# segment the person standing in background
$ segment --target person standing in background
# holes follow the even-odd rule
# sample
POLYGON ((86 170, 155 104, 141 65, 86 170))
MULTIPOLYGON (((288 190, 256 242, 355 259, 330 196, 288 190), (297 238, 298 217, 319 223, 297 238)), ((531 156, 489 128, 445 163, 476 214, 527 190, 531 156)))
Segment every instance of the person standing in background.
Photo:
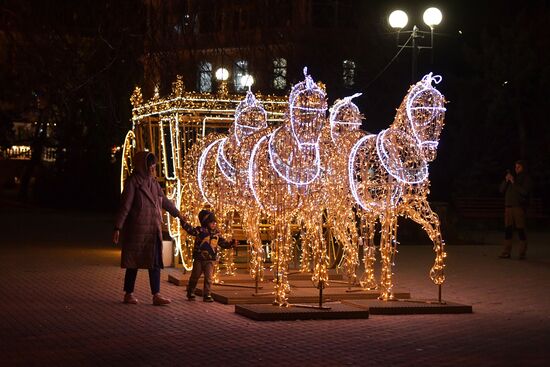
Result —
POLYGON ((526 212, 529 201, 529 197, 532 187, 532 181, 526 171, 526 166, 525 161, 519 160, 515 162, 515 177, 509 170, 500 186, 500 192, 504 194, 505 208, 504 218, 505 220, 505 242, 503 251, 499 257, 508 260, 511 256, 513 232, 515 228, 518 232, 518 236, 520 240, 519 259, 522 260, 526 258, 527 248, 526 223, 526 212))

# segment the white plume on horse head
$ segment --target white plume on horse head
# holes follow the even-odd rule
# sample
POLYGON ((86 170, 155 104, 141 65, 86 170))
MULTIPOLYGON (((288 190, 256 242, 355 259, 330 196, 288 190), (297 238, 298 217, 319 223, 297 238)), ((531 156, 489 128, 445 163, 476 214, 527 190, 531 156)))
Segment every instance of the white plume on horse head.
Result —
POLYGON ((438 84, 443 80, 441 76, 429 73, 411 88, 406 98, 406 114, 412 134, 421 148, 424 158, 428 161, 434 160, 436 156, 439 137, 444 124, 445 108, 445 99, 442 95, 431 83, 438 84))
POLYGON ((294 85, 289 96, 289 116, 292 134, 299 146, 306 145, 317 145, 319 141, 321 131, 325 121, 327 108, 326 92, 314 82, 310 75, 307 74, 307 67, 304 67, 304 72, 305 80, 294 85))
POLYGON ((356 93, 351 96, 345 97, 336 101, 330 109, 329 122, 330 120, 330 132, 333 143, 335 142, 341 134, 351 131, 360 129, 362 122, 363 116, 356 105, 351 100, 362 95, 362 93, 356 93))
POLYGON ((267 128, 267 112, 249 88, 245 97, 239 104, 235 112, 234 129, 234 136, 239 146, 242 139, 260 130, 267 128))

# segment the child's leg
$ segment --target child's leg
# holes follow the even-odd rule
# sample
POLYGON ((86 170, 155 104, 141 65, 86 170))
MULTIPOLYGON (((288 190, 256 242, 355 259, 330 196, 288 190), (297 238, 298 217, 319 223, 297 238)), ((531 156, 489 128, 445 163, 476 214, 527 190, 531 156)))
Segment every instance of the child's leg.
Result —
POLYGON ((188 297, 194 294, 195 289, 198 281, 202 272, 202 265, 200 260, 196 259, 195 259, 193 263, 193 266, 191 275, 188 282, 187 291, 187 295, 188 297))
POLYGON ((213 277, 214 262, 212 261, 204 261, 203 263, 204 279, 204 288, 203 297, 207 297, 210 296, 211 289, 213 277))

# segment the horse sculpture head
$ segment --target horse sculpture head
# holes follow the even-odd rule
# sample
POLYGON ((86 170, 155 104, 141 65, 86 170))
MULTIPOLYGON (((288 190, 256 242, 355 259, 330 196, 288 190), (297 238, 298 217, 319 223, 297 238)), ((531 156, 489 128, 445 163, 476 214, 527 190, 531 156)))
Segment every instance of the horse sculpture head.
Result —
POLYGON ((304 70, 305 80, 297 84, 293 87, 289 97, 289 114, 292 134, 300 147, 304 145, 317 145, 319 141, 321 131, 325 121, 327 108, 326 92, 316 84, 307 72, 307 66, 304 70))
POLYGON ((406 114, 412 134, 421 148, 422 154, 427 161, 433 161, 436 157, 439 138, 444 124, 445 110, 445 99, 441 93, 432 85, 432 83, 439 84, 442 79, 439 75, 434 76, 430 73, 423 77, 421 81, 414 85, 409 92, 405 100, 406 114))
POLYGON ((440 76, 434 76, 430 73, 410 88, 397 111, 394 122, 390 128, 379 133, 376 138, 376 148, 381 163, 387 172, 400 182, 408 184, 418 184, 425 181, 428 176, 428 162, 435 160, 439 138, 443 126, 445 110, 445 99, 437 89, 432 86, 432 82, 438 83, 442 80, 440 76))
POLYGON ((357 93, 355 94, 336 101, 330 111, 330 115, 329 119, 330 123, 330 131, 332 140, 335 144, 340 136, 349 132, 359 130, 361 127, 363 116, 356 105, 351 100, 361 95, 361 93, 357 93))
POLYGON ((239 104, 235 112, 234 131, 234 136, 238 145, 245 138, 260 130, 267 128, 267 112, 256 98, 253 93, 249 90, 246 95, 246 96, 239 104))

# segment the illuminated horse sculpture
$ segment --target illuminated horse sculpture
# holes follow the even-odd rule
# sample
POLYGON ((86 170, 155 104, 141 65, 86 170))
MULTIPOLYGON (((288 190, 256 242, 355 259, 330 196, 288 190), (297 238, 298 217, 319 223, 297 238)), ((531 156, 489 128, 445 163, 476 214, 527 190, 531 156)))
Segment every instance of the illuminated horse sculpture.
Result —
MULTIPOLYGON (((237 159, 246 154, 240 147, 242 141, 252 134, 267 128, 267 113, 251 91, 248 91, 246 97, 239 104, 236 110, 234 122, 228 135, 216 133, 209 134, 203 139, 195 144, 186 156, 184 167, 185 176, 183 197, 187 199, 187 212, 193 219, 197 217, 198 211, 206 204, 210 205, 215 211, 218 217, 223 220, 221 229, 231 236, 233 215, 234 211, 240 212, 243 203, 240 198, 243 191, 237 184, 238 178, 243 172, 236 169, 237 159)), ((232 250, 227 250, 221 253, 230 268, 226 268, 227 274, 233 274, 234 270, 231 266, 232 262, 232 250)))
MULTIPOLYGON (((321 159, 319 141, 322 129, 326 121, 327 102, 324 90, 317 85, 307 73, 307 68, 304 68, 305 80, 297 84, 292 88, 289 98, 289 106, 282 125, 251 136, 243 141, 241 145, 242 150, 251 152, 248 160, 244 159, 240 161, 242 165, 239 169, 249 171, 246 183, 251 201, 244 210, 244 217, 252 218, 260 212, 268 215, 273 224, 272 258, 275 287, 275 303, 282 306, 287 305, 287 294, 289 287, 287 276, 289 263, 291 259, 294 241, 291 234, 291 222, 296 220, 306 228, 305 240, 316 249, 313 252, 316 269, 313 276, 315 281, 325 281, 327 276, 325 256, 326 252, 322 248, 322 213, 314 199, 320 197, 312 192, 315 188, 315 184, 321 180, 321 159)), ((250 221, 250 231, 259 231, 254 228, 254 222, 250 221)))
MULTIPOLYGON (((328 232, 328 240, 334 239, 342 248, 342 261, 350 287, 355 283, 358 264, 358 247, 360 239, 356 221, 355 201, 349 188, 348 169, 348 157, 354 145, 365 133, 361 128, 363 117, 358 108, 351 100, 362 94, 354 94, 354 95, 337 100, 331 108, 329 118, 330 123, 323 130, 320 142, 321 160, 324 170, 321 190, 315 190, 324 197, 316 201, 322 203, 322 209, 326 215, 324 226, 328 232)), ((302 261, 302 267, 307 266, 306 262, 302 261)))
POLYGON ((445 250, 440 230, 439 218, 430 207, 427 198, 429 192, 428 163, 436 158, 439 137, 444 124, 445 106, 445 99, 432 83, 438 84, 441 80, 441 76, 434 76, 430 73, 419 82, 411 87, 398 109, 394 122, 390 127, 376 135, 367 135, 358 140, 353 147, 349 159, 349 183, 352 194, 360 208, 366 212, 379 218, 382 226, 380 248, 382 260, 381 281, 381 300, 393 299, 392 266, 396 254, 397 216, 405 216, 420 224, 433 242, 436 256, 430 272, 430 278, 437 286, 445 282, 444 267, 445 250))
POLYGON ((359 246, 363 246, 363 261, 365 270, 359 282, 364 289, 374 289, 378 287, 374 274, 375 252, 376 248, 374 242, 376 214, 371 211, 357 210, 357 204, 349 186, 349 156, 356 143, 369 133, 361 129, 363 116, 352 100, 362 94, 358 93, 351 96, 336 100, 330 111, 330 125, 323 129, 320 145, 321 161, 325 169, 321 193, 325 197, 317 201, 324 204, 323 209, 326 214, 326 227, 342 248, 343 257, 341 261, 350 287, 356 283, 357 273, 359 262, 358 254, 359 246))

